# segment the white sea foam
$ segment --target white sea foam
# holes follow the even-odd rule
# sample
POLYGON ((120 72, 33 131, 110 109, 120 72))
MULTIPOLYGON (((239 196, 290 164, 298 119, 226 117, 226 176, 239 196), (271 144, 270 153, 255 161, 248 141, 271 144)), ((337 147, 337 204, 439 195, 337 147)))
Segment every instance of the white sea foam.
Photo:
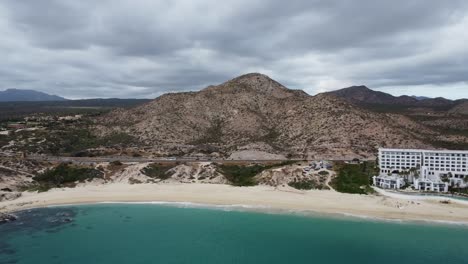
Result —
POLYGON ((187 202, 154 201, 105 201, 101 202, 70 204, 50 205, 46 207, 61 207, 100 204, 144 204, 161 205, 182 208, 195 208, 219 210, 225 211, 252 212, 257 212, 270 214, 289 215, 294 215, 308 217, 317 217, 351 220, 359 220, 377 222, 399 223, 403 224, 408 223, 420 223, 430 225, 438 224, 443 225, 454 225, 468 227, 468 222, 447 221, 441 220, 422 220, 392 219, 356 214, 336 212, 337 213, 326 213, 309 210, 290 210, 274 208, 269 206, 261 205, 253 205, 239 204, 223 205, 187 202))
POLYGON ((165 205, 172 206, 182 208, 190 208, 219 209, 227 211, 236 210, 268 210, 272 207, 261 205, 255 205, 235 204, 227 205, 207 204, 203 203, 185 202, 180 202, 158 201, 145 201, 129 202, 127 201, 123 202, 106 201, 96 203, 98 204, 144 204, 165 205))

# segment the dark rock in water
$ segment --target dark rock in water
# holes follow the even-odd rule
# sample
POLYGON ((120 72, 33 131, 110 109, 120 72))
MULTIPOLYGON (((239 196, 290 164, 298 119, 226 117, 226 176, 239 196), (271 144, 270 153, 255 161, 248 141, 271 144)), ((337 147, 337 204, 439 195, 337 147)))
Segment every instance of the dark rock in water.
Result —
POLYGON ((17 217, 13 215, 10 214, 0 213, 0 224, 1 224, 14 221, 17 220, 17 217))
POLYGON ((69 212, 60 212, 55 215, 58 217, 70 217, 73 215, 69 212))

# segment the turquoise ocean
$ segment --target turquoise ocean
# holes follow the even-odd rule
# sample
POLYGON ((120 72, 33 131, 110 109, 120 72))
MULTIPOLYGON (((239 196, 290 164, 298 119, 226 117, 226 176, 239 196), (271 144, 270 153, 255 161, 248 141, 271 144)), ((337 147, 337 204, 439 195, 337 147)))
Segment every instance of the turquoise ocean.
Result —
POLYGON ((0 225, 0 263, 49 264, 59 263, 76 264, 101 263, 105 264, 128 263, 201 263, 205 264, 254 263, 360 263, 461 264, 468 264, 468 228, 460 225, 376 221, 343 217, 316 215, 302 215, 247 211, 217 208, 192 207, 157 204, 97 204, 44 208, 18 212, 19 221, 0 225))

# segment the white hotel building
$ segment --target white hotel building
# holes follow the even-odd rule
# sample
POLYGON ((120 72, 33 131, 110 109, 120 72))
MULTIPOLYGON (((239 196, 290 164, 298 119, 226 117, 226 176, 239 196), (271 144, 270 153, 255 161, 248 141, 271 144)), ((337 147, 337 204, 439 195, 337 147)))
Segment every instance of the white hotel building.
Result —
POLYGON ((468 151, 434 150, 400 149, 392 149, 380 148, 378 154, 380 170, 380 175, 373 177, 374 185, 384 188, 391 188, 398 189, 407 184, 412 183, 415 189, 426 191, 448 192, 448 185, 466 187, 467 183, 463 179, 468 176, 468 151), (406 180, 401 174, 403 172, 408 172, 413 171, 414 176, 409 174, 406 180), (443 182, 441 178, 447 178, 449 182, 443 182))

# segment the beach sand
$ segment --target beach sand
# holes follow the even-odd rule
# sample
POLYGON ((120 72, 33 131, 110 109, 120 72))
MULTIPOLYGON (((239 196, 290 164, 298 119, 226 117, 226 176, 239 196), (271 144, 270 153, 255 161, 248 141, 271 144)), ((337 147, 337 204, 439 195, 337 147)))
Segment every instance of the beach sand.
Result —
POLYGON ((53 189, 47 192, 39 193, 24 193, 22 197, 11 201, 0 202, 0 211, 5 212, 55 205, 91 203, 102 202, 149 202, 153 201, 166 202, 187 202, 210 205, 238 205, 274 210, 323 213, 328 214, 340 214, 381 219, 397 220, 454 222, 468 224, 468 202, 452 202, 448 204, 444 204, 437 200, 416 200, 378 195, 367 195, 345 194, 332 191, 317 190, 305 191, 299 191, 288 188, 278 189, 269 186, 239 187, 217 184, 139 184, 114 183, 99 185, 89 185, 72 188, 53 189))

